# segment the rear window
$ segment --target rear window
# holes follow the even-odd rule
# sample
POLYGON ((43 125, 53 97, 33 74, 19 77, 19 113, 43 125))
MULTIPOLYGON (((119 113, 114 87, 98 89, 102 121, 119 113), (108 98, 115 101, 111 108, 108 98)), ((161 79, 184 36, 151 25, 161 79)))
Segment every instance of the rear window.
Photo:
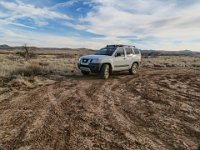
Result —
POLYGON ((135 54, 140 54, 140 53, 139 49, 134 49, 135 54))
POLYGON ((127 56, 129 56, 133 55, 133 51, 132 48, 126 48, 126 52, 127 56))

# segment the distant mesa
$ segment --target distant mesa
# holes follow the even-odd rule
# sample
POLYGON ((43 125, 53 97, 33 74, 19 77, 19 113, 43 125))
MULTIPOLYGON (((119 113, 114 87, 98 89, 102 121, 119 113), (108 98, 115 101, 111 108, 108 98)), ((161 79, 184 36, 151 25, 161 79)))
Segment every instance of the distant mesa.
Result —
MULTIPOLYGON (((200 56, 200 52, 198 52, 190 50, 181 50, 177 51, 169 50, 141 50, 142 56, 146 57, 163 56, 178 56, 182 55, 187 56, 200 56)), ((31 47, 29 48, 34 48, 36 50, 41 50, 39 51, 46 50, 64 50, 71 51, 75 50, 82 51, 87 51, 92 53, 96 52, 94 50, 86 48, 43 48, 35 47, 31 47)), ((1 45, 0 46, 0 50, 4 51, 5 50, 11 51, 14 50, 19 49, 17 50, 22 49, 22 46, 17 46, 13 47, 5 44, 1 45)))
POLYGON ((0 45, 0 48, 4 49, 9 48, 11 47, 5 44, 2 45, 0 45))
POLYGON ((142 50, 141 52, 143 56, 177 56, 181 55, 190 56, 200 55, 200 52, 197 52, 189 50, 172 51, 158 50, 142 50))

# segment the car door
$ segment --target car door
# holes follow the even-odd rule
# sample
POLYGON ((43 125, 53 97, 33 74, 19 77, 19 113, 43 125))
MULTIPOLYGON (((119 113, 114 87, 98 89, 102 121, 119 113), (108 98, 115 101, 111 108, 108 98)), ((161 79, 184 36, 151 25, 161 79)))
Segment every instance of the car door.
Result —
POLYGON ((128 68, 130 69, 132 65, 134 57, 135 57, 135 54, 132 48, 130 47, 126 47, 128 48, 125 48, 126 53, 126 57, 125 61, 126 63, 129 67, 128 68))
POLYGON ((113 59, 114 71, 118 71, 125 70, 129 67, 128 66, 125 60, 126 59, 125 54, 124 48, 121 47, 117 49, 114 55, 113 59))

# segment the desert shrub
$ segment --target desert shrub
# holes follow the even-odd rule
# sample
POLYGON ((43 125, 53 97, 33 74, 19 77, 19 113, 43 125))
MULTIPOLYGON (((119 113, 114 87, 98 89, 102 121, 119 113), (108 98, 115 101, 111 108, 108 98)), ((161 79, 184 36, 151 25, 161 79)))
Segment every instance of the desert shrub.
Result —
POLYGON ((49 63, 47 62, 39 62, 39 65, 42 66, 49 66, 49 63))
POLYGON ((71 54, 70 53, 66 54, 56 55, 56 58, 60 59, 61 58, 74 58, 78 55, 76 54, 71 54))
POLYGON ((12 54, 11 54, 7 56, 7 59, 12 61, 16 61, 20 60, 20 57, 16 55, 12 54))
POLYGON ((33 88, 33 83, 32 83, 28 80, 27 79, 22 77, 18 77, 18 78, 11 80, 12 81, 8 83, 8 86, 13 87, 17 88, 16 87, 22 88, 21 87, 29 88, 33 88))
POLYGON ((20 68, 15 69, 15 70, 10 73, 10 77, 19 75, 24 76, 30 77, 31 76, 39 76, 37 75, 44 76, 55 75, 64 76, 69 74, 70 72, 69 70, 72 68, 68 67, 68 68, 63 64, 64 65, 60 64, 52 64, 40 62, 36 62, 30 61, 32 62, 29 62, 24 66, 20 68))
POLYGON ((42 75, 47 74, 47 72, 43 67, 38 64, 35 64, 33 63, 29 65, 24 66, 26 67, 18 68, 18 69, 13 71, 12 73, 11 71, 11 76, 16 75, 27 76, 31 76, 42 75))
POLYGON ((193 64, 190 66, 195 67, 200 67, 200 64, 193 64))
MULTIPOLYGON (((27 55, 26 52, 25 52, 19 51, 21 52, 17 52, 16 54, 24 58, 28 57, 25 55, 27 55)), ((36 53, 30 52, 29 53, 29 58, 37 58, 38 55, 36 53)))
POLYGON ((157 67, 165 68, 164 67, 166 66, 162 64, 155 64, 152 66, 157 67))

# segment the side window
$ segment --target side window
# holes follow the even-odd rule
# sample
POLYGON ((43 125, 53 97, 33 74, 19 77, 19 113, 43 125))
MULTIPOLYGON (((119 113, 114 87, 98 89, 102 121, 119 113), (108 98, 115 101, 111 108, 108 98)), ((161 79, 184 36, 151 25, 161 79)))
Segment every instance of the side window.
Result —
POLYGON ((120 56, 123 57, 125 56, 124 51, 124 49, 122 48, 118 48, 116 53, 115 56, 120 57, 120 56))
POLYGON ((133 51, 132 48, 126 48, 126 52, 127 56, 132 56, 133 55, 133 51))
POLYGON ((140 54, 140 53, 139 49, 134 49, 135 54, 140 54))

